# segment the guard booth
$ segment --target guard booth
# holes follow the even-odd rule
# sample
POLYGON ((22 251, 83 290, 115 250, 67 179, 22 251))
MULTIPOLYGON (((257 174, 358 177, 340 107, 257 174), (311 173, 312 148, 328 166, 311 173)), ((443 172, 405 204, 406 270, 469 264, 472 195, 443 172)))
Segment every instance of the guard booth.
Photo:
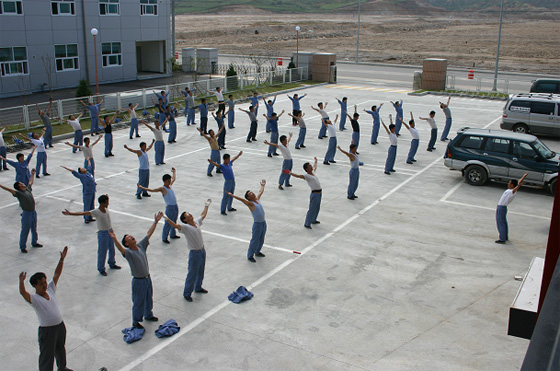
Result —
POLYGON ((336 83, 336 54, 332 53, 315 53, 313 56, 312 72, 314 81, 320 81, 332 83, 336 83))
POLYGON ((215 48, 199 48, 197 50, 196 63, 197 61, 196 72, 203 74, 213 74, 217 71, 218 57, 218 50, 215 48))
POLYGON ((422 89, 427 90, 445 90, 446 84, 447 64, 447 60, 445 59, 430 58, 423 61, 423 68, 421 81, 421 85, 422 89))
POLYGON ((196 49, 192 47, 188 48, 183 48, 182 51, 182 71, 185 72, 192 72, 196 71, 196 64, 197 56, 196 49))

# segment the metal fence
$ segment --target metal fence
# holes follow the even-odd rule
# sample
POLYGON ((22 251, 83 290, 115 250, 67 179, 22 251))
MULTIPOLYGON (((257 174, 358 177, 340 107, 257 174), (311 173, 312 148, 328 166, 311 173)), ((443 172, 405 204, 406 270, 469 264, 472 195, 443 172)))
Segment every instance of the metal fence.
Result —
MULTIPOLYGON (((455 75, 447 75, 446 82, 446 90, 459 90, 469 92, 493 92, 494 84, 494 79, 489 77, 477 77, 470 79, 468 77, 455 75)), ((508 79, 496 79, 496 92, 505 94, 521 92, 529 92, 531 81, 520 81, 508 79)))
MULTIPOLYGON (((226 64, 216 64, 214 73, 221 75, 226 75, 226 73, 229 69, 232 64, 235 71, 239 74, 246 74, 265 73, 282 71, 285 72, 288 68, 285 66, 278 66, 273 63, 268 63, 264 65, 249 65, 233 63, 226 64)), ((276 60, 272 61, 276 63, 276 60)))
MULTIPOLYGON (((53 125, 63 123, 63 118, 69 116, 83 114, 84 118, 89 118, 89 113, 82 103, 96 103, 102 101, 100 116, 113 114, 121 108, 126 109, 129 103, 138 104, 138 109, 145 110, 153 107, 158 98, 155 94, 163 90, 169 92, 170 102, 184 102, 183 92, 187 87, 195 92, 198 97, 213 96, 210 92, 214 91, 217 87, 223 87, 223 93, 232 93, 238 91, 250 89, 256 89, 288 83, 303 81, 308 79, 309 75, 307 66, 294 69, 280 69, 264 72, 227 77, 223 76, 215 76, 210 79, 177 84, 153 87, 102 95, 97 98, 93 96, 58 100, 52 102, 49 116, 53 125)), ((26 130, 42 126, 37 108, 33 105, 20 106, 0 109, 0 127, 10 126, 8 133, 20 130, 26 130)), ((49 102, 43 102, 36 105, 45 112, 49 106, 49 102)))

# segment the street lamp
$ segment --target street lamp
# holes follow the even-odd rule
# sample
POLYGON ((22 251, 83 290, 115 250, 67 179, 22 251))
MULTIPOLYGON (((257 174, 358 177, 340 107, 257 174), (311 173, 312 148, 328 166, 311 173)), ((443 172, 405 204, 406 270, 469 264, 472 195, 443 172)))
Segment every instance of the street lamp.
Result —
POLYGON ((98 29, 94 28, 92 28, 90 32, 93 37, 94 43, 94 50, 95 66, 95 70, 96 90, 96 95, 99 96, 99 92, 98 75, 97 53, 96 44, 96 37, 99 33, 98 29))
POLYGON ((359 57, 359 53, 360 27, 361 9, 361 0, 359 0, 358 5, 359 6, 358 11, 358 19, 357 36, 356 55, 356 64, 358 63, 359 57))
POLYGON ((502 26, 503 10, 504 0, 501 0, 500 14, 499 29, 498 37, 497 50, 495 69, 494 77, 493 92, 497 91, 497 80, 498 74, 499 58, 500 52, 501 34, 502 26))
POLYGON ((300 26, 296 26, 295 31, 296 29, 296 68, 299 68, 299 62, 298 64, 299 54, 299 38, 300 26))

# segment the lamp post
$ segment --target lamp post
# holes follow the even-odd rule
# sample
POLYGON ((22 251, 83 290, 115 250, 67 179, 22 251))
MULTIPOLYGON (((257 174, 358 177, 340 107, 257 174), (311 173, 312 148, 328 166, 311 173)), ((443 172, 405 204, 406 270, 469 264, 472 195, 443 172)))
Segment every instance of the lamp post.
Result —
POLYGON ((296 26, 295 31, 296 29, 296 68, 299 68, 299 60, 298 62, 299 56, 299 38, 300 26, 296 26))
POLYGON ((96 95, 99 96, 99 92, 98 75, 98 71, 97 54, 96 41, 96 37, 99 33, 98 29, 94 28, 92 28, 90 32, 93 37, 94 43, 94 50, 95 70, 96 90, 96 95))
POLYGON ((359 6, 358 11, 358 19, 357 36, 356 55, 356 64, 358 63, 359 59, 359 53, 360 27, 361 9, 361 0, 359 0, 358 5, 359 6))

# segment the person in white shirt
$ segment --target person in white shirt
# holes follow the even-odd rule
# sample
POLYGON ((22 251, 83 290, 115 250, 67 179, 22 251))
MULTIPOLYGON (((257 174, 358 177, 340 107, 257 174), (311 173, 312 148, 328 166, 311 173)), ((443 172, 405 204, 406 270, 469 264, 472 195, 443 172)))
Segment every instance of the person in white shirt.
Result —
POLYGON ((336 163, 336 161, 334 160, 336 152, 337 143, 335 123, 337 122, 338 118, 338 113, 335 118, 334 123, 330 121, 328 118, 321 123, 326 129, 328 133, 329 140, 327 152, 326 152, 323 164, 328 165, 331 163, 336 163))
POLYGON ((206 253, 202 236, 201 228, 203 220, 205 219, 211 203, 211 198, 205 202, 205 206, 199 218, 195 220, 192 214, 187 212, 183 212, 180 217, 180 224, 176 223, 164 215, 164 217, 171 226, 185 235, 189 252, 188 271, 185 283, 183 295, 187 302, 193 302, 191 295, 193 290, 197 293, 205 294, 209 292, 202 287, 206 258, 206 253))
POLYGON ((419 134, 416 128, 415 127, 415 123, 412 112, 410 112, 411 118, 411 119, 408 126, 402 119, 399 118, 402 123, 409 131, 412 137, 411 144, 411 145, 406 162, 406 163, 411 164, 412 164, 417 161, 414 159, 415 155, 416 155, 419 144, 419 134))
POLYGON ((324 103, 320 102, 317 104, 318 108, 316 108, 312 106, 311 108, 316 111, 321 115, 321 120, 322 124, 318 134, 318 139, 322 139, 326 137, 327 137, 327 128, 323 125, 327 120, 328 122, 329 118, 328 114, 325 110, 328 104, 329 103, 322 104, 324 103))
POLYGON ((387 175, 391 175, 392 172, 395 172, 394 165, 396 157, 397 149, 397 141, 396 128, 392 121, 392 115, 389 116, 391 122, 388 128, 381 119, 381 123, 389 136, 390 144, 388 151, 388 156, 386 161, 384 173, 387 175))
POLYGON ((103 134, 100 134, 98 138, 95 142, 90 145, 90 139, 91 138, 87 137, 83 139, 84 145, 78 145, 72 144, 66 141, 65 144, 74 148, 73 152, 74 154, 76 149, 82 151, 84 158, 84 168, 91 166, 91 171, 92 175, 95 175, 95 163, 93 155, 93 147, 103 138, 103 134), (88 164, 89 161, 89 166, 88 164))
MULTIPOLYGON (((83 144, 83 132, 79 121, 83 114, 81 114, 76 118, 75 119, 73 115, 70 115, 68 120, 66 120, 68 124, 70 124, 74 130, 74 143, 72 144, 82 146, 83 144)), ((75 153, 77 149, 75 147, 72 152, 75 153)))
POLYGON ((427 150, 427 151, 431 152, 437 148, 434 147, 437 137, 437 126, 434 118, 436 113, 432 110, 429 114, 429 118, 425 118, 419 117, 422 121, 423 120, 427 121, 431 128, 431 135, 427 150))
POLYGON ((36 132, 31 133, 32 137, 30 138, 21 134, 22 133, 17 133, 21 138, 27 141, 32 142, 34 146, 36 146, 37 153, 36 174, 36 178, 40 178, 41 167, 43 167, 43 176, 51 176, 47 171, 47 157, 46 150, 44 142, 44 135, 47 128, 42 128, 42 134, 40 137, 36 132))
POLYGON ((317 159, 315 156, 314 161, 314 165, 312 165, 308 162, 303 165, 303 168, 306 174, 300 175, 293 173, 289 174, 300 179, 304 179, 307 183, 311 190, 309 207, 304 224, 305 228, 312 229, 310 224, 320 224, 320 222, 317 218, 320 208, 322 196, 322 191, 320 183, 318 179, 314 173, 317 169, 317 159))
POLYGON ((526 173, 518 180, 513 179, 509 181, 508 185, 508 189, 504 192, 499 201, 497 206, 496 215, 496 219, 497 227, 499 234, 499 239, 494 242, 500 244, 505 244, 508 239, 507 207, 513 200, 516 195, 516 193, 522 185, 524 179, 527 177, 528 173, 526 173))
POLYGON ((280 150, 282 154, 283 158, 282 171, 280 175, 278 189, 283 190, 283 184, 287 187, 293 187, 290 183, 290 173, 292 169, 293 163, 292 157, 288 145, 293 135, 292 133, 289 133, 289 136, 282 135, 280 138, 280 144, 269 143, 266 139, 264 142, 267 145, 273 146, 280 150))
POLYGON ((39 322, 39 326, 38 338, 40 351, 39 360, 39 370, 53 370, 54 360, 56 360, 57 370, 73 371, 66 367, 66 353, 65 349, 66 331, 61 312, 55 294, 57 290, 57 284, 63 269, 63 263, 68 251, 67 245, 60 253, 60 259, 51 281, 47 283, 47 278, 45 274, 41 272, 36 273, 30 277, 30 284, 35 288, 35 293, 31 294, 27 292, 25 286, 26 272, 19 273, 19 291, 22 296, 34 309, 37 315, 39 322))

